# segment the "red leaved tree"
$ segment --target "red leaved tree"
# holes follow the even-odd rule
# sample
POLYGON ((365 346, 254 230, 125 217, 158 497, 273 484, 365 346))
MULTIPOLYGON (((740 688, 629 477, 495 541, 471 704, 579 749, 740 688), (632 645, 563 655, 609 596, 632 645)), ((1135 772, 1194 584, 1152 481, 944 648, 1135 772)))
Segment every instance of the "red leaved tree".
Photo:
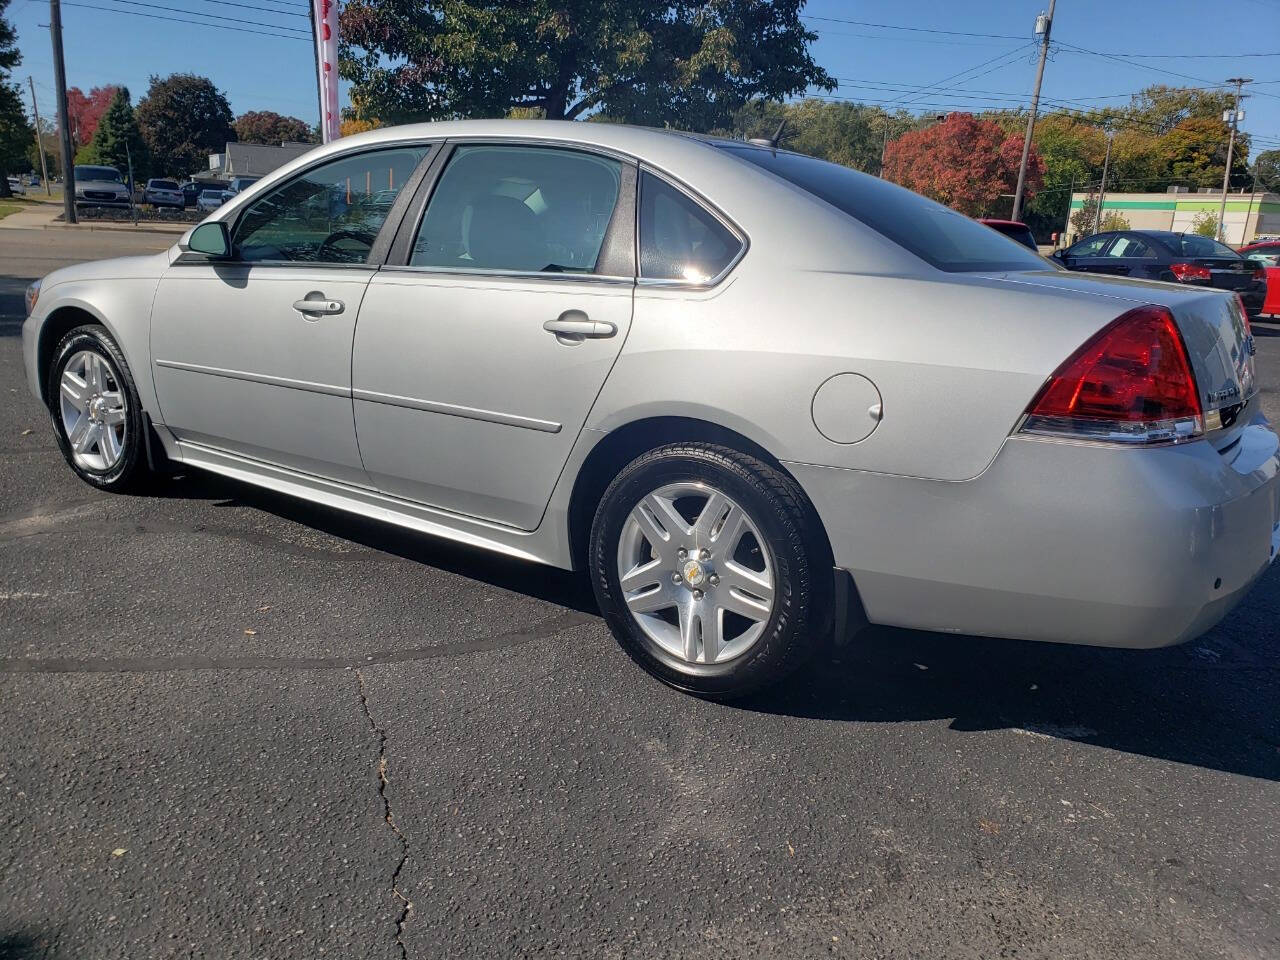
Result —
MULTIPOLYGON (((1019 134, 1007 134, 996 122, 979 119, 970 114, 952 113, 943 120, 925 129, 910 132, 889 143, 885 155, 884 173, 886 178, 970 216, 989 215, 1008 208, 1008 201, 1001 202, 1001 194, 1012 194, 1016 187, 1023 137, 1019 134)), ((1029 158, 1025 194, 1029 200, 1043 183, 1044 164, 1033 146, 1029 158)))
POLYGON ((87 95, 77 87, 67 88, 68 116, 72 134, 77 145, 87 144, 91 141, 101 119, 119 88, 117 84, 93 88, 87 95))

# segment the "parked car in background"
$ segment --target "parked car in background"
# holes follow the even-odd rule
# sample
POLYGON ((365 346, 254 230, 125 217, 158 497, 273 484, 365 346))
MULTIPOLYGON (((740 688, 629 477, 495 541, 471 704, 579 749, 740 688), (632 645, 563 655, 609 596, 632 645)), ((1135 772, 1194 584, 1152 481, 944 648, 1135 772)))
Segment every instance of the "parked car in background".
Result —
POLYGON ((215 210, 225 202, 225 191, 220 188, 204 188, 198 198, 197 205, 197 209, 202 212, 206 212, 215 210))
POLYGON ((1250 316, 1261 313, 1265 296, 1266 281, 1262 268, 1231 248, 1213 239, 1196 234, 1149 230, 1131 230, 1100 233, 1081 240, 1065 250, 1053 254, 1068 270, 1090 273, 1169 281, 1230 291, 1239 294, 1250 316))
POLYGON ((603 616, 627 654, 669 685, 711 696, 737 696, 782 679, 837 632, 866 623, 1118 647, 1156 647, 1194 639, 1224 617, 1267 569, 1280 545, 1280 444, 1261 409, 1248 324, 1234 295, 1216 289, 1070 274, 967 217, 885 180, 783 149, 615 124, 504 120, 447 122, 380 129, 323 145, 274 172, 159 254, 66 266, 31 286, 22 337, 26 375, 71 470, 97 490, 126 491, 167 460, 527 561, 587 571, 603 616), (382 183, 402 185, 393 205, 366 202, 382 183))
POLYGON ((143 194, 143 202, 156 207, 168 207, 183 209, 185 205, 183 193, 177 182, 172 180, 154 178, 147 181, 143 194))
POLYGON ((1010 220, 990 218, 979 218, 979 222, 1013 239, 1034 251, 1038 251, 1037 244, 1029 227, 1023 222, 1010 220))
POLYGON ((1241 255, 1260 266, 1264 273, 1266 281, 1265 297, 1261 310, 1261 315, 1280 317, 1280 239, 1270 238, 1260 240, 1239 249, 1241 255))
POLYGON ((25 189, 20 178, 15 176, 9 176, 5 179, 12 194, 17 195, 25 195, 25 189))
POLYGON ((76 165, 73 169, 75 204, 81 206, 129 207, 131 200, 129 188, 125 183, 120 171, 113 167, 94 165, 76 165))
POLYGON ((248 187, 262 179, 260 176, 237 176, 232 178, 226 189, 228 196, 234 196, 241 192, 248 187))

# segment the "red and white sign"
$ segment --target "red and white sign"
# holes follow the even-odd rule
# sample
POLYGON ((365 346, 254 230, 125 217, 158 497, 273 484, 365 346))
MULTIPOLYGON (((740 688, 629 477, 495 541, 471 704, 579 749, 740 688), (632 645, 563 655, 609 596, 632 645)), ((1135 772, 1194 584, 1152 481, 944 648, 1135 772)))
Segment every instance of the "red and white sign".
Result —
POLYGON ((312 0, 316 35, 318 80, 321 106, 321 119, 320 123, 322 142, 327 143, 340 137, 340 120, 338 82, 338 9, 337 0, 312 0))

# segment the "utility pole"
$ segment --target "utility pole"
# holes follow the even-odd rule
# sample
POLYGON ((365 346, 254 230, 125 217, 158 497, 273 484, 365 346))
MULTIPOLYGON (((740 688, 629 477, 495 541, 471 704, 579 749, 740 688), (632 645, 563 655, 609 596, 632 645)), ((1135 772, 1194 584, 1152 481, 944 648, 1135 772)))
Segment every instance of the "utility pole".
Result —
POLYGON ((71 142, 68 108, 60 6, 60 0, 50 0, 50 27, 52 39, 59 134, 62 157, 64 217, 67 224, 77 223, 75 204, 74 157, 71 142))
POLYGON ((1030 110, 1026 129, 1012 211, 1012 219, 1016 221, 1020 219, 1029 155, 1037 113, 1045 65, 1050 44, 1050 39, 1056 0, 1050 0, 1048 13, 1040 15, 1036 22, 1036 32, 1042 36, 1041 47, 1030 110))
POLYGON ((40 119, 33 78, 29 75, 29 84, 32 100, 36 132, 36 143, 40 159, 42 176, 47 195, 51 196, 51 187, 48 176, 46 160, 43 145, 40 119))
POLYGON ((1105 197, 1106 183, 1114 134, 1113 130, 1107 129, 1107 146, 1099 192, 1093 234, 1100 232, 1102 223, 1103 205, 1105 197))
POLYGON ((1068 192, 1066 220, 1062 235, 1061 233, 1062 244, 1064 248, 1071 245, 1067 242, 1070 235, 1071 219, 1071 206, 1074 193, 1074 188, 1075 176, 1073 172, 1071 179, 1071 185, 1068 192))
POLYGON ((1244 84, 1252 82, 1252 78, 1230 78, 1227 82, 1236 86, 1234 109, 1224 112, 1222 120, 1231 122, 1231 127, 1223 183, 1222 196, 1220 204, 1216 236, 1220 241, 1224 241, 1225 235, 1225 208, 1235 141, 1239 122, 1243 115, 1240 109, 1241 91, 1244 84))

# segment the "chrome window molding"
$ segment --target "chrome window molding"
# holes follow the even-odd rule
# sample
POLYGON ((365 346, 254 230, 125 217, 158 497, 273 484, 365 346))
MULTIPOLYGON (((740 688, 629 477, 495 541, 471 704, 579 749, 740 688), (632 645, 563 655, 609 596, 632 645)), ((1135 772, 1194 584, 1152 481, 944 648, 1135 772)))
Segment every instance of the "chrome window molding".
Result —
POLYGON ((640 173, 656 176, 684 195, 719 221, 741 243, 737 255, 715 276, 703 281, 692 281, 670 278, 645 278, 641 272, 641 235, 640 230, 642 177, 637 179, 636 217, 635 230, 637 286, 695 289, 708 289, 716 286, 728 276, 745 256, 751 246, 749 236, 740 226, 700 193, 679 179, 640 160, 640 173))
POLYGON ((379 271, 390 274, 405 274, 426 276, 437 275, 448 277, 468 277, 482 280, 493 279, 536 280, 564 283, 577 282, 633 286, 636 281, 634 277, 593 274, 561 273, 534 271, 517 271, 496 269, 401 265, 386 264, 379 271))

